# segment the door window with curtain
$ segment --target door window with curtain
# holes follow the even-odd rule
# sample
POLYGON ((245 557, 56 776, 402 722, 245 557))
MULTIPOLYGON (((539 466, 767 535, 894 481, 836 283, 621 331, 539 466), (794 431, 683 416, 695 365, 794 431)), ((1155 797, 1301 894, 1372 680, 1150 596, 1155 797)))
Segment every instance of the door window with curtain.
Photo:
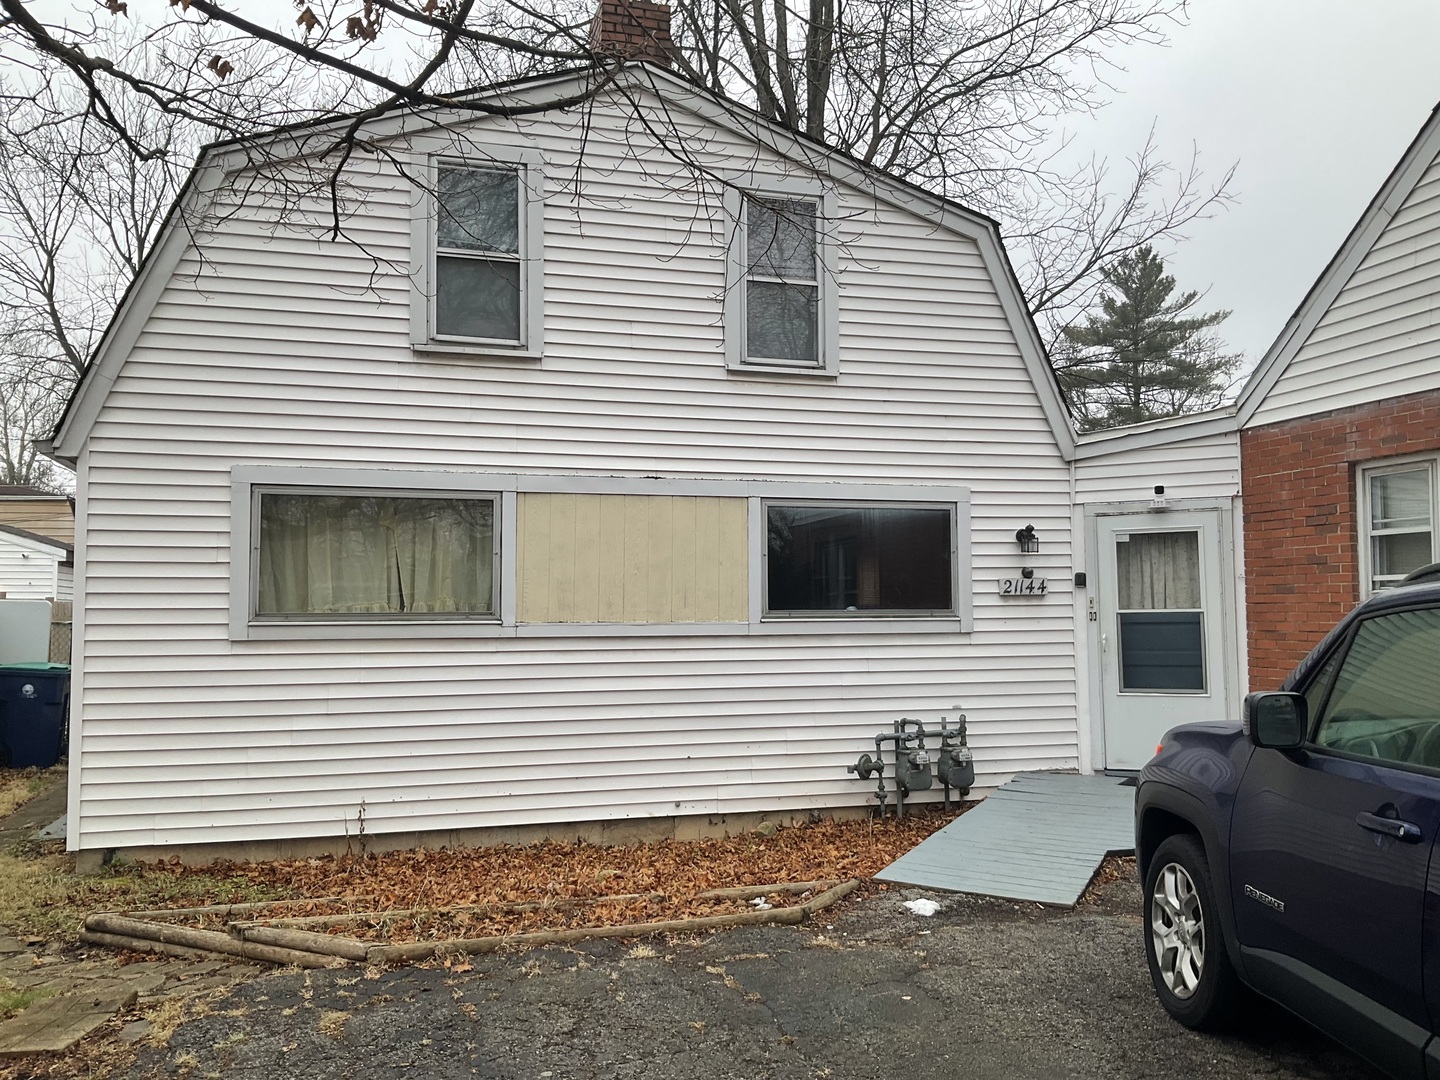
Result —
POLYGON ((1203 692, 1205 688, 1204 616, 1201 587, 1199 533, 1193 530, 1144 533, 1132 533, 1116 537, 1117 625, 1120 691, 1157 692, 1203 692))
POLYGON ((494 499, 266 491, 259 494, 257 616, 342 616, 411 615, 490 616, 494 614, 494 499))

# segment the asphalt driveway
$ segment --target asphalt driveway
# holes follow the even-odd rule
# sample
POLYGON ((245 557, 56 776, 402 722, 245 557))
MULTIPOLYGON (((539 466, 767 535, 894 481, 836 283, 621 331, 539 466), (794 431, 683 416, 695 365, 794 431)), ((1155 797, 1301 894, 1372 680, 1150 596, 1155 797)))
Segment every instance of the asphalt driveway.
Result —
POLYGON ((1378 1075, 1319 1034, 1268 1008, 1255 1009, 1244 1031, 1224 1037, 1194 1035, 1171 1022, 1155 1002, 1144 968, 1136 885, 1121 881, 1073 913, 940 895, 944 910, 928 920, 905 912, 900 900, 922 893, 884 894, 854 903, 806 928, 756 927, 692 940, 590 943, 584 947, 475 958, 471 970, 330 971, 266 976, 247 983, 175 1032, 164 1050, 146 1049, 125 1076, 223 1077, 227 1080, 312 1080, 408 1077, 549 1080, 644 1078, 685 1080, 945 1078, 1058 1080, 1062 1078, 1251 1077, 1376 1080, 1378 1075))

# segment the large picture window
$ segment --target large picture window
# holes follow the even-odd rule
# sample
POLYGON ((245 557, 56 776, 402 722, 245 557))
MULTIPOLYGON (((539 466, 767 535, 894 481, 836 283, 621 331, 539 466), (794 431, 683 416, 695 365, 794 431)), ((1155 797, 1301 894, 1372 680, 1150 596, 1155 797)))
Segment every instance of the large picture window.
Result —
POLYGON ((766 593, 768 614, 943 614, 955 611, 953 513, 949 507, 891 507, 767 503, 766 593))
POLYGON ((1362 474, 1362 502, 1361 523, 1364 534, 1362 545, 1368 593, 1373 593, 1396 585, 1409 573, 1436 560, 1435 545, 1435 461, 1419 461, 1365 470, 1362 474))
POLYGON ((261 491, 258 495, 258 523, 255 610, 256 617, 430 616, 492 616, 495 612, 495 500, 491 498, 445 498, 376 494, 261 491))

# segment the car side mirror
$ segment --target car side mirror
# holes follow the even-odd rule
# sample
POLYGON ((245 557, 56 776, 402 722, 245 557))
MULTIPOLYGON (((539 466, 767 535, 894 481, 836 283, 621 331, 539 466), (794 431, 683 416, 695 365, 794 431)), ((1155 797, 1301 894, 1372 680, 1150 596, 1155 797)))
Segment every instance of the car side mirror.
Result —
POLYGON ((1297 749, 1304 743, 1308 725, 1308 701, 1303 695, 1291 692, 1259 692, 1246 695, 1244 703, 1243 727, 1250 741, 1258 747, 1285 750, 1297 749))

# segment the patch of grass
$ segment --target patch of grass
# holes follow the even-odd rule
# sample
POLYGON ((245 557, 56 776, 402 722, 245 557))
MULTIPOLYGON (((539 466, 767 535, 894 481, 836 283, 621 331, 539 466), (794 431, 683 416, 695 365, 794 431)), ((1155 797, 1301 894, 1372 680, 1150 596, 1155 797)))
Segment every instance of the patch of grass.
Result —
POLYGON ((166 866, 142 867, 130 865, 112 867, 97 875, 76 875, 71 858, 62 854, 44 854, 32 858, 6 852, 0 855, 0 932, 40 936, 49 941, 75 942, 85 916, 94 912, 128 910, 291 898, 294 894, 283 886, 268 886, 237 876, 188 873, 181 875, 166 866))
POLYGON ((13 814, 25 803, 55 783, 63 781, 67 771, 62 767, 47 769, 0 769, 0 821, 13 814))
POLYGON ((0 1021, 24 1010, 37 1001, 53 995, 54 989, 42 987, 20 989, 11 987, 0 987, 0 1021))
POLYGON ((327 1010, 320 1019, 317 1026, 320 1032, 335 1040, 343 1039, 349 1017, 346 1012, 334 1010, 327 1010))

